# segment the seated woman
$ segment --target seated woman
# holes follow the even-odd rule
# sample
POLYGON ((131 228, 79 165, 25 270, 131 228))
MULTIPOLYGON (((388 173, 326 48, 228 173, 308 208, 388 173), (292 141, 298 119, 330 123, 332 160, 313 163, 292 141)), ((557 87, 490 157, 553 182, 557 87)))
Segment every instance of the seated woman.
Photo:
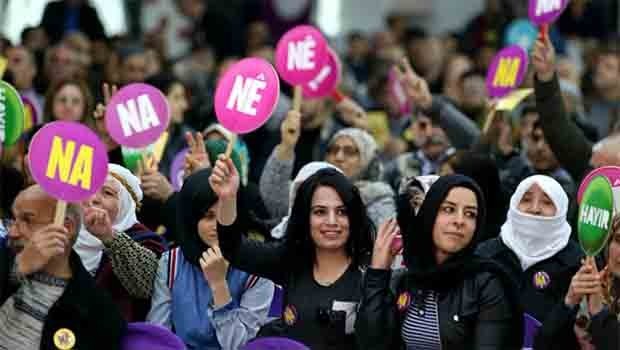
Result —
POLYGON ((164 254, 160 262, 155 284, 151 310, 148 316, 148 321, 172 329, 185 343, 189 349, 238 349, 254 337, 262 325, 266 322, 274 291, 273 283, 266 279, 257 277, 229 266, 228 260, 224 259, 218 245, 216 214, 218 198, 207 182, 211 173, 210 169, 203 169, 187 178, 178 196, 177 207, 180 246, 164 254))
MULTIPOLYGON (((502 226, 500 236, 481 244, 477 252, 481 256, 495 260, 508 272, 518 286, 519 295, 524 312, 543 324, 541 329, 534 342, 536 349, 547 332, 546 328, 554 326, 554 320, 546 320, 554 309, 564 309, 563 301, 572 278, 580 267, 581 250, 577 244, 570 240, 571 228, 566 219, 568 208, 568 197, 559 183, 550 177, 542 175, 536 175, 525 179, 520 183, 512 197, 506 223, 502 226)), ((569 349, 574 337, 566 336, 555 341, 554 348, 569 349)))
POLYGON ((154 280, 156 275, 158 258, 167 247, 164 240, 139 223, 136 217, 136 212, 142 197, 138 179, 125 168, 114 164, 109 164, 109 174, 105 183, 99 191, 83 204, 84 212, 84 224, 73 249, 79 254, 85 268, 95 277, 98 286, 108 291, 121 310, 125 319, 130 322, 144 321, 149 309, 154 280))
POLYGON ((375 243, 371 266, 366 273, 362 301, 356 326, 356 334, 362 349, 509 349, 520 349, 522 341, 522 317, 516 296, 512 296, 512 285, 499 266, 491 261, 479 258, 474 255, 476 244, 484 229, 486 209, 481 189, 470 179, 459 174, 439 178, 430 188, 417 215, 412 220, 412 225, 399 225, 411 229, 403 235, 405 265, 409 271, 394 280, 398 298, 390 292, 391 263, 395 253, 392 247, 393 241, 398 233, 398 227, 394 220, 382 225, 375 243))
POLYGON ((217 218, 218 222, 218 235, 222 252, 234 267, 268 278, 284 287, 284 304, 283 323, 278 335, 302 342, 312 350, 335 349, 358 349, 354 337, 354 322, 357 306, 360 300, 362 273, 361 269, 369 255, 371 246, 372 225, 357 189, 344 175, 333 169, 321 170, 304 181, 299 188, 286 229, 286 240, 270 243, 252 242, 243 237, 241 227, 246 219, 237 212, 239 176, 231 160, 221 154, 214 168, 210 183, 220 200, 217 218))

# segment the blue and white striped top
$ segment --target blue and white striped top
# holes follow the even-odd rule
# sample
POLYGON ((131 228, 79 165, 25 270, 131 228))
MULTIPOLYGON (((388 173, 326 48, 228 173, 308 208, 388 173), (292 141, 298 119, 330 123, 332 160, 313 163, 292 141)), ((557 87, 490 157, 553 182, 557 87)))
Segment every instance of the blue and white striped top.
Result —
POLYGON ((440 350, 441 346, 439 326, 439 321, 437 299, 437 294, 434 292, 426 292, 423 301, 412 302, 408 310, 402 327, 401 334, 403 340, 408 350, 440 350))

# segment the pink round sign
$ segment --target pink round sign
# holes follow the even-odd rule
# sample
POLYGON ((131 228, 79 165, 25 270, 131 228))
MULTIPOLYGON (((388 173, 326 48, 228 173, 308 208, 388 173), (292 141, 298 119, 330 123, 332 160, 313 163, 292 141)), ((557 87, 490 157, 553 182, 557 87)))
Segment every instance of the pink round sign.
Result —
POLYGON ((315 79, 325 64, 328 59, 328 47, 326 41, 320 32, 314 27, 307 25, 302 25, 294 28, 287 32, 279 41, 276 48, 275 59, 276 67, 280 76, 291 85, 303 85, 315 79))
POLYGON ((489 95, 494 98, 500 98, 506 95, 519 86, 525 77, 528 67, 528 56, 526 51, 518 45, 514 45, 505 48, 496 55, 490 65, 487 73, 486 84, 489 95))
POLYGON ((166 98, 161 91, 147 84, 137 83, 126 86, 118 91, 112 98, 106 109, 105 121, 107 130, 114 141, 121 145, 133 148, 140 148, 145 147, 157 141, 163 132, 167 129, 170 119, 170 109, 166 98))
POLYGON ((303 96, 307 98, 321 98, 330 95, 337 87, 340 81, 342 70, 340 61, 336 53, 332 49, 328 47, 328 58, 325 64, 313 80, 303 85, 302 88, 303 96))
POLYGON ((228 130, 237 134, 243 134, 251 132, 257 129, 267 121, 273 112, 278 102, 280 90, 279 80, 276 71, 267 61, 259 58, 246 58, 233 65, 220 77, 215 94, 215 110, 218 121, 228 130))
POLYGON ((28 159, 33 178, 46 192, 58 199, 70 202, 75 202, 83 200, 94 194, 105 182, 108 170, 108 157, 106 147, 96 134, 87 127, 81 124, 73 122, 57 121, 48 124, 41 128, 32 138, 28 159))
POLYGON ((544 25, 549 24, 557 20, 558 18, 568 6, 570 0, 530 0, 529 5, 528 12, 529 18, 534 24, 539 25, 544 25))
MULTIPOLYGON (((606 166, 595 169, 588 174, 581 183, 579 187, 577 195, 577 199, 578 203, 581 203, 582 196, 590 182, 597 176, 600 175, 605 176, 609 181, 612 186, 612 189, 614 193, 614 197, 617 203, 620 198, 617 193, 620 191, 620 167, 616 166, 606 166)), ((616 208, 620 209, 620 207, 616 208)))

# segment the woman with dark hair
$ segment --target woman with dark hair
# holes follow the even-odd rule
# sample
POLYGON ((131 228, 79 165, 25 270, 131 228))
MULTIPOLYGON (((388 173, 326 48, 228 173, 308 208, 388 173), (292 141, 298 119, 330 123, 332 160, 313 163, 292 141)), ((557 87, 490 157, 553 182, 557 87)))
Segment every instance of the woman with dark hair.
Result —
POLYGON ((395 254, 392 248, 393 240, 398 233, 395 222, 382 226, 375 244, 371 265, 365 276, 362 301, 356 326, 357 337, 363 349, 520 349, 522 341, 522 316, 519 310, 517 298, 511 294, 514 290, 499 266, 490 261, 476 257, 473 252, 484 229, 486 207, 482 192, 471 178, 459 175, 440 177, 430 188, 417 215, 411 219, 411 215, 400 218, 412 220, 412 224, 398 223, 402 227, 410 228, 403 235, 405 265, 409 269, 405 274, 394 279, 398 297, 394 297, 390 290, 391 262, 395 254))
POLYGON ((312 349, 357 349, 354 337, 354 321, 357 307, 361 294, 362 268, 370 254, 373 228, 358 190, 342 173, 332 169, 321 170, 302 183, 297 193, 286 230, 286 239, 269 244, 251 242, 244 238, 238 228, 245 218, 237 215, 237 198, 239 186, 239 176, 231 160, 221 155, 214 168, 210 181, 212 187, 220 199, 218 211, 218 235, 222 251, 232 266, 272 280, 284 288, 283 328, 279 335, 303 342, 312 349))
POLYGON ((44 117, 43 115, 44 122, 61 121, 68 121, 81 122, 90 125, 94 109, 94 102, 93 97, 87 84, 83 80, 70 79, 61 81, 50 87, 47 92, 45 98, 44 117))

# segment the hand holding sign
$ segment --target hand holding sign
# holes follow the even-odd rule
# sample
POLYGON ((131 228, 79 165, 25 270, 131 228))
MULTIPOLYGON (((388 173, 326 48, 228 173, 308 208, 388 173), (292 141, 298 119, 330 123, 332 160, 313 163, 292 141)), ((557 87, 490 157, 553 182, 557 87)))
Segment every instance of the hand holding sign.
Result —
POLYGON ((209 179, 209 183, 219 199, 227 201, 236 199, 240 184, 240 178, 235 166, 230 157, 224 155, 220 155, 213 168, 213 171, 209 179))
POLYGON ((28 275, 39 271, 43 268, 55 257, 63 255, 69 249, 71 249, 71 244, 67 230, 61 223, 48 225, 34 232, 32 236, 23 248, 23 250, 16 256, 18 272, 22 275, 28 275))
POLYGON ((552 80, 556 69, 556 59, 555 50, 551 42, 550 42, 548 38, 541 40, 537 40, 534 46, 534 50, 532 56, 532 61, 536 76, 541 82, 548 82, 552 80))
POLYGON ((174 193, 174 189, 166 177, 160 173, 157 169, 147 169, 140 175, 141 183, 141 187, 145 195, 146 196, 159 201, 163 203, 174 193))

